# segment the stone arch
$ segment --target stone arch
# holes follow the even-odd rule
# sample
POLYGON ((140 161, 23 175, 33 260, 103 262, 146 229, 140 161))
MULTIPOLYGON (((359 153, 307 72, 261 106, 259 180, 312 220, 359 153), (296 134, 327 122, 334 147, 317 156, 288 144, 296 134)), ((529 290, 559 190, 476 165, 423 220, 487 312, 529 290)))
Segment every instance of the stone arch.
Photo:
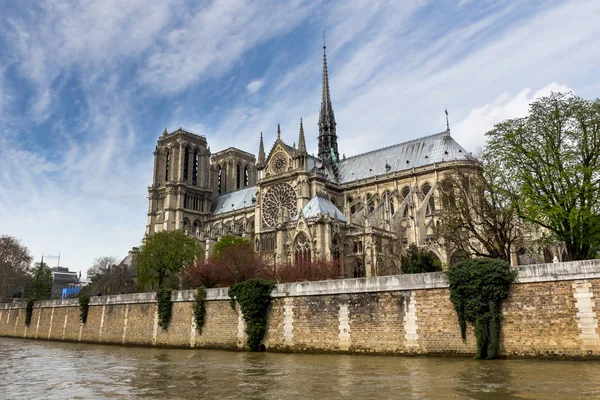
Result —
POLYGON ((351 277, 356 278, 360 278, 365 277, 366 273, 365 271, 365 267, 361 259, 357 258, 355 258, 352 264, 352 270, 350 271, 351 277))

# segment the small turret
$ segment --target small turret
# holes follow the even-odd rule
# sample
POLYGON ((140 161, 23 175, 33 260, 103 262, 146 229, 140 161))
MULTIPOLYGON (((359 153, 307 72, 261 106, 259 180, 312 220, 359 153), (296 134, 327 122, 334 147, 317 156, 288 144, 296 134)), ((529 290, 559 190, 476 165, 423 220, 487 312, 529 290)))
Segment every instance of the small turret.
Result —
POLYGON ((301 117, 300 123, 300 127, 298 145, 298 151, 302 152, 306 152, 306 147, 304 131, 303 126, 302 118, 301 117))
POLYGON ((265 166, 266 158, 264 149, 263 134, 261 131, 260 135, 260 139, 258 155, 257 163, 256 165, 258 170, 262 170, 265 166))

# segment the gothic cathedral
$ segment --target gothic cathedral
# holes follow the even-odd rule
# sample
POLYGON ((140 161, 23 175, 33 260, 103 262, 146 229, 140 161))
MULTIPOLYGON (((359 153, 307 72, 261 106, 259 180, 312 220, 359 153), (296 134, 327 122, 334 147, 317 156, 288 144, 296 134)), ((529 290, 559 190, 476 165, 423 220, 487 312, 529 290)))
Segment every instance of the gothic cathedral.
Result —
POLYGON ((408 244, 414 243, 432 254, 445 266, 452 264, 456 256, 439 241, 436 233, 442 204, 444 177, 453 169, 459 167, 474 168, 476 161, 451 137, 449 127, 443 132, 350 157, 339 156, 335 116, 330 95, 326 54, 323 46, 322 100, 319 118, 318 157, 308 155, 302 119, 299 126, 298 145, 290 146, 282 140, 279 126, 275 143, 266 155, 261 132, 258 157, 233 147, 211 154, 205 137, 188 132, 181 128, 171 133, 165 131, 158 141, 154 155, 153 184, 148 188, 149 199, 147 235, 163 230, 181 229, 205 243, 208 253, 221 236, 231 234, 245 237, 253 243, 256 251, 275 265, 325 259, 339 264, 341 277, 377 276, 400 273, 400 254, 408 244))

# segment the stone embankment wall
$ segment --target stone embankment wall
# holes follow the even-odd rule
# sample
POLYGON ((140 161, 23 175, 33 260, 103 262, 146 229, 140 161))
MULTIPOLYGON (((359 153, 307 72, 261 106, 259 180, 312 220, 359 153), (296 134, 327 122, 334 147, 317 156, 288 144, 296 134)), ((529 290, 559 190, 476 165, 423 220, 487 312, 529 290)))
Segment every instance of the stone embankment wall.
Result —
MULTIPOLYGON (((408 354, 475 354, 476 341, 470 326, 466 343, 462 341, 456 315, 449 298, 448 280, 443 273, 424 274, 282 284, 275 288, 264 345, 270 351, 408 354)), ((199 333, 193 319, 194 290, 173 292, 173 318, 167 330, 159 328, 154 292, 91 298, 87 323, 80 324, 78 299, 62 301, 43 301, 35 304, 30 325, 25 327, 25 304, 0 304, 0 336, 50 340, 133 345, 209 348, 243 349, 245 341, 244 323, 238 307, 231 309, 226 288, 207 290, 205 326, 199 333)), ((598 357, 600 353, 600 260, 552 264, 544 264, 518 267, 519 275, 503 308, 501 351, 502 356, 541 356, 598 357)))

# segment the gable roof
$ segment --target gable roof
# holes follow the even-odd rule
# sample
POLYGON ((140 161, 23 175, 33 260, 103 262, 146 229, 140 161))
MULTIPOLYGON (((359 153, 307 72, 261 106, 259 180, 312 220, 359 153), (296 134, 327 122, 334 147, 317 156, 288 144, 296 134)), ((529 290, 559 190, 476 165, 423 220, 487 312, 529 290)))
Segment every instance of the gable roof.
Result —
POLYGON ((223 194, 217 197, 214 203, 212 215, 213 216, 242 209, 247 207, 254 206, 252 199, 255 195, 256 191, 256 186, 248 187, 236 191, 223 194))
MULTIPOLYGON (((308 219, 320 216, 318 215, 325 216, 328 212, 331 218, 335 216, 339 221, 343 222, 347 222, 345 215, 330 201, 324 195, 318 194, 310 200, 304 207, 302 211, 303 216, 308 219)), ((297 215, 294 219, 298 219, 297 215)))
POLYGON ((444 131, 436 134, 364 153, 341 160, 339 170, 339 183, 343 183, 399 171, 407 170, 436 163, 461 160, 465 161, 474 160, 472 156, 450 136, 450 131, 444 131), (386 170, 386 162, 389 166, 389 170, 386 170))

